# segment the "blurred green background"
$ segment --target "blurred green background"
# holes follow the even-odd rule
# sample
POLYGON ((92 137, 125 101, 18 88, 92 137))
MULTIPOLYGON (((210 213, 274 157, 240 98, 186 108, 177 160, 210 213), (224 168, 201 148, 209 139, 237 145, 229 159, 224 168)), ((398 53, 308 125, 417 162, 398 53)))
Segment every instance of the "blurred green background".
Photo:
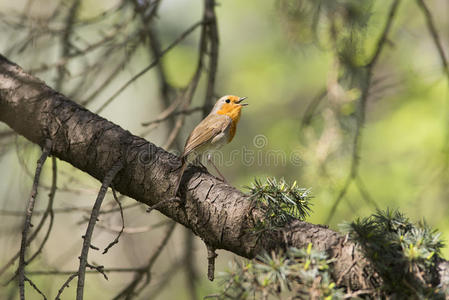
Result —
MULTIPOLYGON (((244 109, 237 134, 232 143, 222 149, 224 162, 219 169, 234 186, 242 189, 256 178, 283 177, 313 191, 313 213, 307 220, 313 223, 324 223, 350 172, 358 112, 358 98, 361 92, 357 82, 357 70, 351 70, 343 57, 349 53, 337 45, 337 52, 329 35, 330 20, 335 20, 337 42, 346 45, 344 38, 350 36, 356 40, 350 53, 353 61, 361 63, 371 56, 381 33, 392 1, 365 1, 364 5, 349 1, 319 1, 323 11, 314 31, 307 1, 260 0, 256 1, 225 0, 216 9, 220 40, 218 71, 215 92, 217 96, 232 94, 248 97, 249 106, 244 109), (302 124, 307 108, 322 91, 328 92, 314 111, 308 124, 302 124), (352 16, 337 9, 344 3, 370 13, 352 16), (245 151, 253 154, 254 162, 241 159, 245 151), (337 77, 350 78, 338 82, 337 77)), ((441 232, 446 241, 449 236, 449 175, 448 171, 449 105, 448 79, 442 71, 441 61, 421 11, 414 1, 402 1, 395 17, 387 43, 374 70, 373 81, 366 107, 366 119, 360 151, 359 178, 351 184, 328 225, 338 231, 338 224, 371 214, 376 209, 397 208, 415 221, 424 220, 441 232)), ((2 210, 0 236, 0 261, 2 265, 18 250, 23 219, 5 212, 23 211, 30 191, 36 161, 41 150, 21 137, 10 136, 0 140, 0 206, 2 210)), ((140 123, 155 120, 163 109, 158 91, 157 75, 155 68, 137 80, 100 114, 106 118, 158 145, 164 144, 170 131, 169 123, 165 122, 148 132, 140 123)), ((51 42, 51 36, 36 40, 23 49, 11 47, 52 11, 59 1, 42 0, 32 5, 31 13, 35 18, 23 19, 22 27, 13 28, 10 22, 17 21, 27 1, 2 1, 0 53, 27 70, 39 67, 45 62, 57 60, 59 45, 51 42)), ((107 267, 129 267, 144 264, 164 235, 164 226, 143 230, 167 219, 156 212, 146 215, 144 207, 137 206, 125 212, 126 227, 142 229, 142 233, 125 234, 106 257, 91 251, 90 259, 107 267)), ((57 214, 53 232, 41 258, 26 268, 30 270, 51 269, 74 270, 76 266, 88 212, 80 211, 73 213, 57 214)), ((155 24, 164 49, 189 26, 202 18, 203 0, 162 0, 155 24)), ((90 207, 100 186, 98 182, 64 162, 59 162, 59 181, 55 207, 90 207)), ((161 59, 169 82, 174 88, 186 86, 196 67, 199 33, 199 29, 161 59)), ((139 298, 146 299, 159 288, 167 271, 182 260, 185 241, 185 229, 178 226, 166 249, 152 271, 153 280, 139 298)), ((144 46, 139 46, 129 63, 112 82, 87 108, 94 111, 123 84, 152 61, 144 46)), ((86 299, 109 299, 133 277, 129 274, 113 273, 106 282, 101 275, 89 275, 86 299)), ((193 256, 199 276, 198 295, 203 296, 215 292, 219 283, 206 280, 206 249, 196 237, 193 256)), ((449 2, 445 0, 426 1, 431 11, 447 55, 449 31, 449 2)), ((132 10, 116 13, 100 24, 82 26, 78 32, 80 42, 99 40, 119 18, 132 18, 132 10)), ((184 268, 180 270, 156 299, 185 299, 184 268)), ((87 20, 116 5, 114 1, 82 0, 78 20, 87 20)), ((69 66, 67 81, 61 91, 80 102, 83 98, 76 84, 83 62, 75 60, 69 66)), ((53 297, 66 277, 36 276, 32 279, 53 297)), ((51 178, 51 165, 46 163, 36 210, 44 210, 51 178)), ((201 118, 201 112, 188 116, 179 137, 178 148, 201 118)), ((116 235, 100 226, 95 229, 94 245, 107 245, 116 235)), ((102 218, 99 224, 107 228, 121 226, 119 213, 102 218)), ((204 100, 206 78, 202 78, 191 107, 200 106, 204 100)), ((54 88, 57 74, 55 69, 35 74, 54 88)), ((217 271, 225 269, 234 256, 219 250, 217 271)), ((111 70, 108 58, 92 53, 90 59, 105 62, 104 70, 111 70)), ((0 292, 0 298, 18 294, 11 284, 0 292)), ((63 293, 70 299, 76 284, 63 293)), ((104 206, 114 207, 110 194, 104 206)), ((8 130, 7 125, 0 124, 0 131, 8 130)), ((125 199, 124 204, 134 204, 133 199, 125 199)), ((7 281, 9 275, 2 275, 2 282, 7 281)), ((449 251, 446 247, 443 254, 447 259, 449 251)), ((54 29, 63 24, 56 22, 54 29)))

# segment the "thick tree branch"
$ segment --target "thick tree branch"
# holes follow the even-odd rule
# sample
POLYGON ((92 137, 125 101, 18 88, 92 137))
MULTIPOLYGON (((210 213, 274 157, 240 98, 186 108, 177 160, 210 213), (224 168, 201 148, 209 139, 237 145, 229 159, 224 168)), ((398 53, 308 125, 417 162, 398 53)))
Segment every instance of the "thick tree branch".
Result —
MULTIPOLYGON (((18 66, 0 55, 0 120, 31 141, 42 146, 47 137, 53 141, 52 154, 102 181, 117 160, 123 161, 123 168, 113 181, 114 188, 120 192, 150 206, 165 200, 173 194, 180 164, 179 158, 91 112, 48 87, 45 83, 26 73, 18 66)), ((268 231, 257 234, 253 233, 255 220, 262 218, 262 212, 258 210, 248 196, 217 179, 202 169, 191 166, 186 172, 181 191, 184 202, 167 201, 157 209, 168 217, 190 229, 208 245, 216 249, 225 249, 242 256, 252 258, 264 251, 278 250, 292 246, 304 249, 310 242, 318 250, 325 250, 334 260, 332 272, 334 280, 354 291, 377 287, 381 280, 361 253, 351 241, 326 227, 296 220, 292 222, 279 231, 268 231)), ((443 261, 440 266, 442 276, 447 273, 447 262, 443 261)))

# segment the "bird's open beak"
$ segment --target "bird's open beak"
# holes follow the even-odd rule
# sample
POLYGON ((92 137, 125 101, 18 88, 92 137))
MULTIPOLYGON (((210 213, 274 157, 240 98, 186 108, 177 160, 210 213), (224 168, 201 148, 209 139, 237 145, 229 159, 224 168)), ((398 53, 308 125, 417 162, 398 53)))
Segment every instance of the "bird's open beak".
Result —
POLYGON ((240 103, 244 100, 248 98, 246 97, 240 97, 238 101, 236 102, 242 106, 246 106, 249 104, 245 103, 240 103))

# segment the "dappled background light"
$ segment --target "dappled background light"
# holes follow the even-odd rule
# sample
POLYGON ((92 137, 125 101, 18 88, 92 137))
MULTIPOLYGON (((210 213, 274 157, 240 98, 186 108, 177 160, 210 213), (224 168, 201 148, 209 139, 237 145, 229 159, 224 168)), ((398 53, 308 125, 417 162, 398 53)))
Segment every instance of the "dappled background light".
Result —
MULTIPOLYGON (((249 105, 243 111, 238 130, 233 142, 220 150, 220 169, 231 184, 243 190, 257 178, 276 177, 310 190, 312 212, 306 221, 328 225, 337 231, 344 221, 367 216, 377 209, 398 209, 413 221, 425 219, 429 225, 441 231, 444 240, 449 239, 449 70, 444 71, 442 60, 419 1, 401 1, 395 9, 395 1, 228 0, 220 1, 215 9, 219 36, 218 68, 215 80, 214 99, 227 94, 247 96, 249 105), (391 20, 388 35, 384 41, 381 34, 391 20), (381 51, 376 55, 381 40, 381 51)), ((84 0, 80 2, 72 36, 64 51, 63 32, 73 1, 0 1, 0 53, 80 104, 128 130, 174 153, 179 153, 188 134, 202 118, 208 82, 206 72, 210 66, 206 62, 191 103, 178 105, 177 110, 185 110, 185 121, 174 140, 169 139, 178 119, 171 117, 156 122, 192 81, 198 62, 200 25, 157 61, 161 63, 139 77, 115 97, 115 93, 129 80, 158 59, 142 25, 142 18, 135 5, 158 5, 158 10, 149 23, 159 42, 159 51, 166 49, 203 17, 203 1, 171 0, 101 1, 84 0)), ((77 266, 87 219, 100 186, 99 182, 64 162, 58 160, 58 188, 55 199, 55 219, 52 232, 42 254, 27 270, 74 270, 77 266)), ((18 250, 25 206, 30 193, 35 166, 41 150, 10 130, 5 124, 0 124, 0 221, 0 266, 4 265, 18 250)), ((206 247, 178 224, 152 271, 152 283, 141 293, 142 300, 160 292, 158 299, 184 299, 189 283, 183 274, 188 271, 197 276, 197 295, 204 296, 216 292, 218 284, 207 281, 206 247), (184 268, 186 258, 195 264, 184 268), (157 291, 166 284, 174 288, 157 291)), ((145 206, 123 196, 126 228, 120 240, 105 256, 92 250, 90 259, 108 268, 142 266, 157 248, 170 225, 167 218, 156 212, 147 215, 145 206)), ((109 282, 100 275, 93 275, 86 288, 86 298, 110 299, 133 279, 132 273, 109 273, 109 282)), ((426 1, 447 58, 449 48, 449 2, 445 0, 426 1)), ((93 244, 103 248, 114 239, 121 227, 120 213, 116 210, 102 215, 95 231, 93 244)), ((44 169, 36 210, 42 213, 45 209, 52 178, 51 164, 47 163, 44 169)), ((66 278, 60 275, 56 281, 43 275, 35 275, 34 282, 54 297, 66 278)), ((223 270, 234 255, 219 251, 217 270, 223 270)), ((108 194, 103 207, 106 211, 117 207, 112 194, 108 194)), ((0 290, 0 299, 15 291, 11 286, 0 290)), ((0 279, 5 282, 14 274, 11 267, 0 279)), ((74 293, 75 283, 65 293, 74 293)), ((205 61, 209 63, 210 53, 205 53, 205 61)), ((444 248, 443 255, 448 258, 448 248, 444 248)), ((35 213, 33 225, 41 214, 35 213)))

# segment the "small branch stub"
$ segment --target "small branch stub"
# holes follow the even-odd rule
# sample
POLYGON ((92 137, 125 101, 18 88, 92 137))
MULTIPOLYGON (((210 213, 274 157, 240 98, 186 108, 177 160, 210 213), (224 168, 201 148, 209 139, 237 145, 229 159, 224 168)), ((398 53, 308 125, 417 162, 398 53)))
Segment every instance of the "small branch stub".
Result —
POLYGON ((218 255, 215 252, 216 249, 215 248, 211 246, 206 244, 208 252, 208 279, 213 282, 214 278, 215 263, 215 259, 218 255))

